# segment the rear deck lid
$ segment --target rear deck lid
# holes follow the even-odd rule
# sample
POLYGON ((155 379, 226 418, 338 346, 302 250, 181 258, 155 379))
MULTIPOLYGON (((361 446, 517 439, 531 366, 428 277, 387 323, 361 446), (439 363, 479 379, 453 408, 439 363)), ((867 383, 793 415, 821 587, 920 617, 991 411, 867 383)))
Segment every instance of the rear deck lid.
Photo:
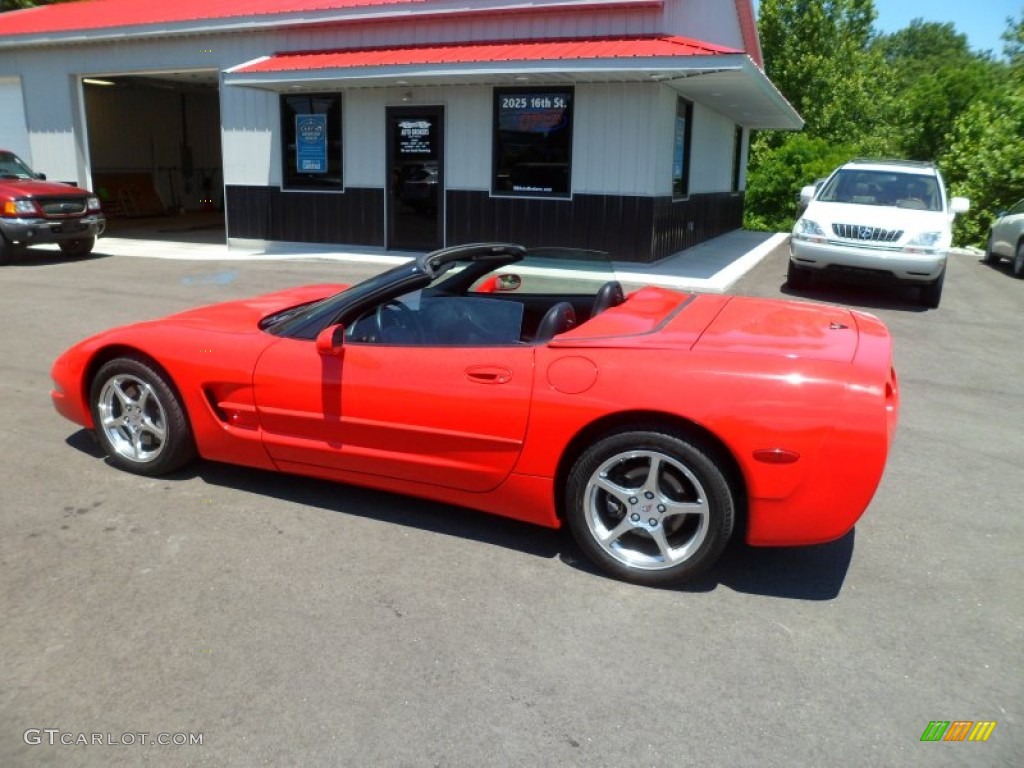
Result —
POLYGON ((852 361, 858 344, 857 324, 852 313, 842 308, 826 305, 742 297, 733 297, 709 325, 693 347, 696 352, 733 352, 848 362, 852 361))

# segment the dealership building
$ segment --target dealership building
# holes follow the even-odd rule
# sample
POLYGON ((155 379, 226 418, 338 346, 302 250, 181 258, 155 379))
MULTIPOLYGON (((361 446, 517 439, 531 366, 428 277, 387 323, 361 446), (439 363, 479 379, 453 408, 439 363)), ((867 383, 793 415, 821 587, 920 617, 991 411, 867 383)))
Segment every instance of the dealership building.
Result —
POLYGON ((754 129, 798 130, 803 121, 765 76, 750 0, 182 0, 148 4, 135 0, 86 0, 0 14, 0 148, 11 149, 48 177, 99 190, 111 215, 128 216, 201 209, 223 211, 227 243, 278 242, 348 245, 407 252, 485 240, 605 250, 624 261, 653 262, 741 226, 747 148, 754 129))

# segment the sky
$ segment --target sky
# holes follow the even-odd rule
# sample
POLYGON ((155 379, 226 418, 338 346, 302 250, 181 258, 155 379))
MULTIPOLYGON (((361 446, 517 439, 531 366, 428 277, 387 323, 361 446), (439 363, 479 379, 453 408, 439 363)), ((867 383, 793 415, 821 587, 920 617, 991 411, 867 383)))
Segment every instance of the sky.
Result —
POLYGON ((990 51, 1001 56, 1003 47, 1001 36, 1007 27, 1006 18, 1020 19, 1024 12, 1024 0, 874 0, 877 15, 875 26, 879 32, 892 33, 907 27, 914 18, 921 18, 928 22, 952 22, 957 32, 967 35, 970 47, 977 51, 990 51))

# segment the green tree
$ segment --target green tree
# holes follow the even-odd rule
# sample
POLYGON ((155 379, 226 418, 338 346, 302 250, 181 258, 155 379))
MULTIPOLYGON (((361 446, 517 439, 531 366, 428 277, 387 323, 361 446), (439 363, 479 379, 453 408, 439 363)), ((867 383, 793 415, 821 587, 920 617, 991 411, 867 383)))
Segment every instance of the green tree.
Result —
POLYGON ((1008 28, 1003 37, 1007 63, 1002 69, 1000 82, 988 95, 975 100, 954 122, 947 149, 940 162, 954 193, 970 197, 972 205, 971 212, 958 218, 956 230, 958 244, 984 245, 991 221, 996 214, 1024 197, 1024 68, 1024 15, 1018 22, 1008 18, 1008 28))
POLYGON ((934 23, 915 18, 908 27, 892 34, 879 36, 873 43, 873 48, 881 54, 892 73, 894 93, 900 96, 892 101, 889 119, 895 138, 894 149, 898 154, 913 159, 934 161, 946 150, 946 135, 952 130, 954 121, 975 99, 990 93, 998 81, 999 65, 986 53, 975 53, 970 50, 966 35, 957 33, 952 23, 934 23))
MULTIPOLYGON (((767 75, 805 120, 805 130, 812 135, 842 141, 852 141, 880 130, 887 112, 886 105, 890 75, 880 51, 872 48, 873 23, 876 16, 873 0, 761 0, 758 22, 767 75)), ((768 143, 782 142, 780 135, 768 143)))
POLYGON ((839 165, 859 153, 857 147, 801 133, 788 133, 778 146, 761 148, 757 173, 749 175, 745 198, 745 227, 753 230, 785 231, 792 227, 797 211, 797 200, 801 189, 826 176, 839 165))

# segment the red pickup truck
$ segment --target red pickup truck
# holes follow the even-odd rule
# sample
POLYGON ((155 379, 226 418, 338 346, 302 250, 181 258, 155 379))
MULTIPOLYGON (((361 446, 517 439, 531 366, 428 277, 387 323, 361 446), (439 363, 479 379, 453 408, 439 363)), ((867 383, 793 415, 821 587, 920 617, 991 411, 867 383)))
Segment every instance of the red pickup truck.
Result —
POLYGON ((0 149, 0 263, 6 262, 25 247, 39 244, 56 243, 64 254, 71 256, 84 256, 91 252, 97 238, 105 228, 105 218, 102 213, 99 198, 88 191, 68 184, 45 181, 45 175, 35 173, 14 153, 0 149))

